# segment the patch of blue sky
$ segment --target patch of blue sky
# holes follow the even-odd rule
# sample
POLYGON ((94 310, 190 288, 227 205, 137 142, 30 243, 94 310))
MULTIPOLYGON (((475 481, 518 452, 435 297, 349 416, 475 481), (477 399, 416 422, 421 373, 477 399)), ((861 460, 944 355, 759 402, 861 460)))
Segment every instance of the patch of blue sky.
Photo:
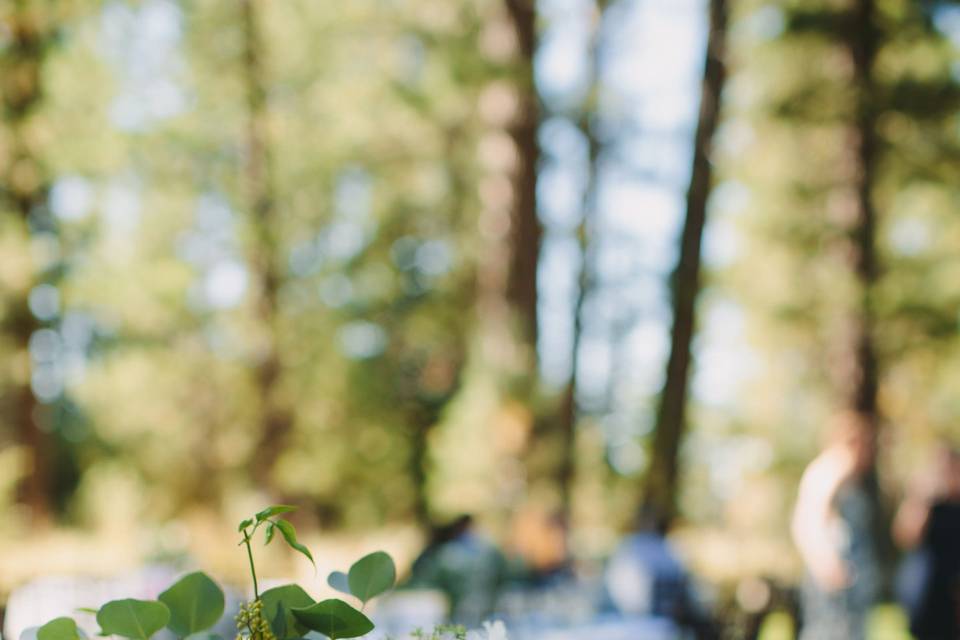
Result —
POLYGON ((114 69, 118 82, 118 90, 109 111, 111 124, 122 131, 142 132, 161 121, 182 113, 187 107, 186 96, 178 80, 184 69, 180 48, 183 30, 183 15, 177 3, 172 0, 146 0, 135 5, 115 0, 104 5, 101 15, 101 53, 114 69))
MULTIPOLYGON (((600 386, 613 385, 615 396, 652 396, 659 391, 668 350, 670 319, 666 281, 677 259, 676 240, 682 225, 706 34, 706 3, 702 0, 628 0, 613 4, 605 24, 600 67, 600 127, 605 156, 598 182, 598 209, 593 226, 595 301, 588 304, 580 356, 582 391, 587 397, 600 393, 600 386), (609 334, 624 314, 636 316, 615 359, 609 347, 609 334), (617 366, 616 357, 628 361, 617 366)), ((575 275, 581 260, 572 237, 581 217, 586 140, 568 119, 550 118, 541 133, 546 159, 540 183, 541 217, 547 228, 540 275, 542 289, 540 350, 544 374, 550 383, 561 384, 569 374, 572 325, 568 318, 576 295, 575 275)), ((546 29, 536 66, 538 84, 548 106, 563 112, 582 99, 589 80, 590 64, 588 58, 591 3, 587 0, 540 0, 546 29)), ((698 363, 693 389, 696 401, 712 405, 732 404, 750 370, 751 357, 735 302, 725 300, 717 311, 709 300, 704 307, 697 347, 698 363)), ((726 183, 711 201, 711 219, 704 236, 704 263, 709 267, 724 267, 735 260, 739 250, 739 234, 733 219, 748 194, 726 183)), ((750 27, 760 38, 776 32, 783 17, 769 10, 755 15, 750 27)), ((652 403, 640 403, 649 412, 652 403)))

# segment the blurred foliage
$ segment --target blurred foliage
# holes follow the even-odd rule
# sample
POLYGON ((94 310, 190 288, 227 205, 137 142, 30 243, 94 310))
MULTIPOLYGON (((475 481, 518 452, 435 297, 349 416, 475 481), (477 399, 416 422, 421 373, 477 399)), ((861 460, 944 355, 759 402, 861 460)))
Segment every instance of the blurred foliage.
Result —
MULTIPOLYGON (((15 534, 26 520, 21 485, 34 469, 13 408, 14 392, 30 384, 31 362, 50 379, 33 381, 35 419, 49 439, 51 509, 60 522, 103 529, 111 522, 245 512, 265 494, 304 504, 297 525, 345 528, 419 522, 477 510, 506 532, 506 520, 534 505, 555 505, 557 488, 530 485, 530 468, 563 454, 551 444, 529 450, 535 417, 556 414, 506 392, 526 354, 510 340, 513 320, 504 312, 505 212, 514 197, 507 176, 517 157, 510 134, 524 72, 503 3, 495 0, 380 0, 260 2, 266 123, 273 159, 276 259, 280 280, 272 328, 258 315, 258 236, 246 177, 248 105, 243 72, 244 36, 240 3, 229 0, 49 0, 2 2, 1 69, 21 61, 13 45, 14 7, 28 7, 44 27, 41 96, 26 126, 5 110, 0 135, 0 484, 0 535, 15 534), (250 483, 262 407, 255 374, 272 330, 280 363, 276 391, 292 412, 292 431, 265 488, 250 483), (16 134, 41 170, 34 191, 47 226, 30 225, 8 195, 16 181, 10 149, 16 134), (38 323, 26 339, 7 324, 26 304, 38 323)), ((735 223, 737 258, 709 272, 700 313, 732 299, 745 318, 752 374, 731 408, 694 401, 682 509, 692 529, 679 538, 715 576, 797 570, 783 540, 798 472, 817 447, 817 429, 837 401, 831 347, 858 292, 845 267, 844 236, 850 206, 848 148, 854 99, 850 63, 837 42, 850 20, 849 1, 743 0, 732 3, 730 75, 713 162, 720 179, 709 214, 735 223)), ((914 470, 934 438, 958 432, 960 277, 958 58, 952 2, 879 1, 875 109, 880 143, 876 199, 881 275, 873 296, 880 361, 882 414, 889 425, 888 483, 914 470)), ((640 474, 612 468, 604 410, 578 412, 573 547, 589 556, 600 555, 633 516, 640 474)), ((597 128, 595 156, 612 165, 629 152, 616 148, 629 108, 599 89, 580 106, 614 114, 575 114, 597 128)), ((654 404, 632 388, 621 419, 640 423, 633 408, 654 404)), ((625 329, 609 349, 631 367, 625 329)), ((559 403, 558 389, 540 389, 536 402, 559 403)), ((627 0, 609 7, 614 22, 627 0)), ((7 96, 13 75, 0 71, 7 96)), ((588 299, 585 317, 602 306, 588 299)))
MULTIPOLYGON (((864 295, 849 268, 849 226, 854 207, 849 152, 856 134, 852 126, 856 107, 853 65, 841 43, 856 26, 851 2, 739 2, 740 37, 734 40, 736 76, 731 83, 721 165, 727 179, 718 188, 720 206, 731 208, 745 243, 736 261, 715 276, 723 290, 736 296, 745 311, 758 374, 740 406, 735 433, 758 436, 768 443, 773 461, 743 488, 742 496, 767 493, 779 514, 770 519, 784 530, 798 472, 818 447, 823 423, 842 401, 843 363, 836 344, 851 330, 845 317, 864 295)), ((916 472, 935 438, 959 436, 951 390, 957 381, 953 355, 958 347, 959 286, 955 276, 958 225, 950 203, 956 201, 955 159, 959 143, 956 33, 948 29, 949 3, 891 2, 876 2, 877 51, 868 106, 877 119, 876 178, 871 196, 879 219, 876 235, 880 274, 876 286, 868 292, 874 315, 873 337, 878 353, 880 377, 879 401, 887 448, 881 471, 893 498, 906 475, 916 472)))

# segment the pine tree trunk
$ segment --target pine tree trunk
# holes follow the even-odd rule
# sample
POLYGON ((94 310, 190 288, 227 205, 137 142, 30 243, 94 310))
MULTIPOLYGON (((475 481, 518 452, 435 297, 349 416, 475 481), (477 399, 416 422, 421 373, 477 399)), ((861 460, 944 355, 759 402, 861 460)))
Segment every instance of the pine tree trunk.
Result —
MULTIPOLYGON (((879 148, 876 130, 878 113, 877 93, 872 71, 879 42, 875 0, 853 0, 853 30, 847 41, 853 65, 856 99, 852 152, 853 156, 853 188, 856 196, 855 215, 849 230, 849 254, 859 293, 859 299, 850 319, 851 332, 848 347, 852 366, 841 368, 852 373, 844 400, 847 409, 856 414, 878 436, 881 420, 878 401, 879 368, 874 338, 875 314, 872 299, 879 274, 876 245, 877 212, 873 194, 876 181, 879 148)), ((892 517, 883 498, 875 462, 866 475, 866 487, 873 505, 872 529, 885 579, 891 575, 895 567, 897 552, 890 533, 892 517)))
POLYGON ((651 460, 644 479, 645 503, 654 508, 669 521, 676 513, 680 471, 679 454, 686 427, 685 419, 691 364, 691 344, 695 329, 695 305, 700 286, 701 244, 706 218, 706 206, 712 183, 711 150, 719 120, 720 100, 726 77, 725 52, 727 25, 727 0, 710 0, 710 24, 703 77, 701 103, 695 137, 692 170, 686 201, 686 213, 680 240, 679 258, 671 279, 673 320, 670 351, 654 429, 651 460))
POLYGON ((847 401, 850 408, 862 416, 875 430, 878 426, 878 370, 873 339, 874 314, 870 298, 878 276, 875 242, 877 217, 872 194, 876 176, 877 150, 875 96, 872 73, 877 44, 873 0, 855 0, 855 31, 849 40, 850 54, 854 64, 854 76, 857 92, 856 117, 854 139, 854 188, 856 196, 856 215, 850 229, 852 265, 860 290, 860 301, 854 326, 853 355, 855 369, 854 382, 847 401))
MULTIPOLYGON (((47 205, 49 181, 29 130, 43 99, 43 65, 50 34, 43 22, 41 9, 27 0, 13 2, 9 24, 11 40, 4 54, 0 71, 4 114, 9 133, 10 146, 3 158, 6 162, 0 168, 0 191, 18 217, 17 226, 22 231, 23 241, 27 242, 33 226, 39 224, 49 227, 50 215, 47 205)), ((43 522, 50 518, 52 485, 50 461, 53 457, 53 440, 40 425, 40 405, 31 386, 32 363, 29 348, 30 337, 42 326, 30 309, 28 302, 30 290, 42 281, 43 276, 34 267, 24 285, 13 297, 4 327, 16 348, 16 372, 13 388, 9 390, 18 443, 24 447, 28 455, 26 476, 18 491, 18 499, 28 507, 35 522, 43 522)))
POLYGON ((510 221, 510 258, 507 279, 507 298, 518 321, 522 345, 528 348, 531 362, 531 379, 535 373, 538 330, 538 297, 537 274, 542 235, 542 229, 537 210, 537 182, 540 151, 537 135, 541 117, 539 101, 533 75, 533 62, 537 44, 536 8, 534 0, 505 0, 518 42, 521 59, 519 80, 520 100, 518 115, 509 131, 517 150, 517 163, 513 177, 514 195, 510 221))
POLYGON ((558 467, 556 482, 560 495, 560 509, 565 521, 570 522, 576 466, 576 434, 579 417, 579 409, 576 396, 578 383, 579 354, 581 345, 583 308, 589 293, 590 276, 587 263, 588 257, 588 248, 586 240, 589 213, 585 211, 579 232, 582 263, 578 274, 578 290, 574 304, 573 315, 574 324, 571 347, 571 372, 563 393, 559 411, 560 463, 558 467))
POLYGON ((260 0, 241 0, 245 50, 243 64, 248 103, 246 175, 254 236, 251 263, 256 298, 254 310, 263 332, 263 340, 255 371, 260 405, 259 422, 259 442, 254 455, 253 470, 255 479, 266 487, 270 487, 273 468, 287 443, 293 422, 292 412, 282 399, 279 392, 282 364, 278 341, 279 292, 280 284, 276 199, 268 125, 264 52, 260 23, 263 4, 260 0))
POLYGON ((557 478, 557 485, 560 491, 561 512, 566 522, 570 522, 576 470, 576 433, 579 414, 577 399, 578 374, 583 328, 583 311, 594 282, 594 272, 591 248, 597 205, 598 167, 601 146, 592 123, 596 116, 594 98, 599 90, 599 50, 602 33, 603 16, 607 5, 607 0, 596 0, 593 31, 589 53, 591 70, 590 75, 591 88, 580 117, 579 127, 588 144, 588 176, 583 196, 582 217, 577 233, 577 237, 581 260, 577 275, 577 292, 572 310, 573 324, 573 334, 571 340, 571 371, 560 402, 559 421, 561 441, 561 457, 557 478))

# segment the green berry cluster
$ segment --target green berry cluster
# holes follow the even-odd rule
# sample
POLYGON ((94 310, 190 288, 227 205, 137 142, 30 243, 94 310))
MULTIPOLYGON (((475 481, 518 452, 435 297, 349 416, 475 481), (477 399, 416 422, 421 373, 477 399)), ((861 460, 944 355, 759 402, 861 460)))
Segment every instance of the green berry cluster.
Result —
POLYGON ((242 605, 236 619, 237 623, 238 634, 236 640, 277 640, 267 620, 263 615, 262 609, 263 605, 261 600, 256 600, 250 603, 242 605))

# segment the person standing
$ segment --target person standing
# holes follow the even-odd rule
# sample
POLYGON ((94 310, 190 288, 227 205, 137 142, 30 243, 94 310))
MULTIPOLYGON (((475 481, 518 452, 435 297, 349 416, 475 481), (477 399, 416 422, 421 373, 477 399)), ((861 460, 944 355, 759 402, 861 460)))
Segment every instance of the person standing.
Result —
POLYGON ((899 576, 900 596, 908 613, 911 631, 918 640, 957 640, 960 636, 960 452, 945 445, 939 452, 933 475, 913 488, 899 508, 894 523, 894 539, 908 553, 899 576))
POLYGON ((862 640, 865 636, 866 617, 877 596, 880 580, 879 559, 874 535, 875 509, 867 484, 876 454, 875 435, 861 416, 853 413, 841 413, 831 421, 826 447, 807 467, 802 476, 792 523, 792 536, 808 571, 801 593, 803 617, 800 640, 862 640))

